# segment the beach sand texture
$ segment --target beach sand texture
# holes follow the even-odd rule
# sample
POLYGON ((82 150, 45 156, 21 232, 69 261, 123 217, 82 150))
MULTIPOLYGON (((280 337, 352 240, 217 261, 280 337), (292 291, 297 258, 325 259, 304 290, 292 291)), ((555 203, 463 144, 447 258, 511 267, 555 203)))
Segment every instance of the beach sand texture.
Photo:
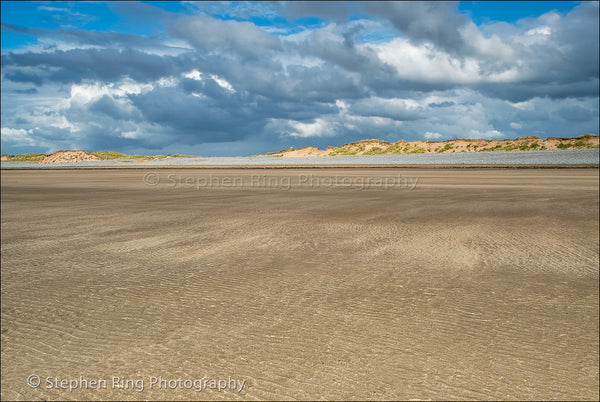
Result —
POLYGON ((1 171, 1 399, 101 399, 105 400, 210 399, 599 399, 599 234, 599 169, 360 169, 146 169, 1 171), (245 379, 244 390, 148 389, 152 376, 168 379, 245 379), (107 380, 107 389, 48 389, 45 378, 107 380), (145 380, 143 391, 112 388, 112 376, 145 380), (272 185, 225 185, 226 178, 251 183, 254 175, 265 175, 272 185), (30 374, 40 375, 41 385, 34 390, 25 382, 30 374), (377 185, 376 178, 394 179, 398 185, 387 189, 377 185), (360 179, 373 178, 370 188, 357 189, 360 179), (399 177, 419 180, 411 191, 399 177), (217 186, 200 186, 210 174, 217 186), (314 181, 300 185, 300 174, 314 181), (340 185, 326 185, 337 176, 340 185))

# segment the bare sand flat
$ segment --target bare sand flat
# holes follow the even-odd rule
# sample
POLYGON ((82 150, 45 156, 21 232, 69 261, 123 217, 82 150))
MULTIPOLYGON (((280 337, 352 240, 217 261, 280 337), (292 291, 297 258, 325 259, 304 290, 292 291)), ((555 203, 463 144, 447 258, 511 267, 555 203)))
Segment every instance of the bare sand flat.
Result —
POLYGON ((57 400, 258 399, 599 399, 599 334, 599 169, 360 169, 212 169, 1 170, 1 399, 57 400), (226 389, 215 389, 218 380, 227 381, 226 389))

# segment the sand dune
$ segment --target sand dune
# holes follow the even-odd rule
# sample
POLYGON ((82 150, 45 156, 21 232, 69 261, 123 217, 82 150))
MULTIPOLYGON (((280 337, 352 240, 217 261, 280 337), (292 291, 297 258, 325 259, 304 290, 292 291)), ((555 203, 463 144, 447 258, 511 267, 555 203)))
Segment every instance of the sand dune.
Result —
POLYGON ((102 159, 97 156, 93 155, 85 151, 80 150, 70 151, 62 151, 57 151, 52 154, 47 156, 39 162, 43 164, 54 163, 74 162, 89 161, 97 161, 102 159))
POLYGON ((346 144, 341 147, 328 147, 324 150, 314 147, 306 147, 298 149, 283 150, 279 152, 275 152, 268 154, 285 157, 327 156, 346 155, 393 154, 428 153, 484 152, 489 151, 550 150, 576 148, 599 148, 599 135, 586 134, 578 137, 551 137, 544 139, 534 136, 511 139, 492 140, 474 139, 457 139, 442 141, 415 141, 409 142, 402 140, 393 143, 379 140, 364 140, 346 144))
POLYGON ((101 399, 105 400, 292 399, 599 399, 598 169, 356 169, 233 169, 87 170, 1 171, 2 400, 101 399), (245 379, 244 390, 149 389, 151 377, 171 379, 245 379), (48 376, 64 379, 106 379, 107 389, 49 389, 45 381, 48 376), (368 178, 397 179, 418 178, 416 188, 371 186, 357 189, 368 178), (112 388, 111 377, 144 381, 144 390, 112 388), (39 375, 43 383, 35 390, 25 382, 31 374, 39 375), (300 183, 300 175, 312 175, 312 184, 300 183), (213 180, 213 186, 202 186, 203 180, 213 180))

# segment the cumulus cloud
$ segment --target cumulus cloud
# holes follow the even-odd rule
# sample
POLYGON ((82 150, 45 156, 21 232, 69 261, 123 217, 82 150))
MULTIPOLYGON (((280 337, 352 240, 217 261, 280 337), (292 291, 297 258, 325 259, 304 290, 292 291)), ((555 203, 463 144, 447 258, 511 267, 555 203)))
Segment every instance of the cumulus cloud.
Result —
POLYGON ((395 27, 409 38, 416 44, 429 43, 442 50, 452 54, 465 52, 466 45, 460 30, 468 21, 465 15, 458 13, 457 8, 457 2, 451 1, 434 2, 428 1, 421 1, 409 2, 399 1, 397 2, 365 2, 367 11, 379 16, 390 20, 395 27))
POLYGON ((250 22, 244 22, 221 20, 213 18, 205 14, 194 16, 181 17, 170 27, 169 32, 175 36, 186 40, 197 49, 209 52, 220 51, 233 51, 239 54, 259 56, 270 50, 276 50, 280 48, 280 43, 278 38, 269 34, 250 22))
POLYGON ((28 130, 22 129, 16 129, 8 127, 2 127, 0 131, 3 141, 17 145, 24 145, 31 146, 36 145, 35 140, 30 136, 33 132, 32 128, 28 130))
POLYGON ((524 135, 563 136, 598 132, 598 6, 585 1, 564 15, 553 12, 511 23, 494 21, 479 26, 458 11, 456 2, 305 2, 229 4, 209 2, 185 5, 186 12, 172 13, 144 3, 110 4, 115 13, 154 23, 152 35, 64 28, 21 27, 9 21, 2 21, 2 32, 36 37, 39 42, 19 49, 2 49, 2 150, 21 152, 47 151, 70 147, 91 150, 110 149, 134 152, 149 150, 224 155, 247 148, 255 153, 305 145, 328 146, 366 138, 398 139, 507 138, 524 135))
POLYGON ((73 83, 80 83, 86 80, 99 80, 109 82, 122 79, 127 77, 142 82, 156 79, 178 73, 185 62, 185 57, 160 56, 129 48, 120 49, 106 48, 86 48, 65 51, 59 50, 48 52, 11 53, 2 55, 2 66, 6 79, 18 82, 28 82, 40 86, 44 83, 60 83, 64 84, 73 83))
POLYGON ((295 121, 288 121, 288 125, 292 127, 292 131, 288 134, 293 137, 303 137, 301 138, 311 137, 332 136, 339 128, 339 124, 333 122, 328 122, 321 118, 317 118, 314 122, 310 123, 306 123, 295 121))

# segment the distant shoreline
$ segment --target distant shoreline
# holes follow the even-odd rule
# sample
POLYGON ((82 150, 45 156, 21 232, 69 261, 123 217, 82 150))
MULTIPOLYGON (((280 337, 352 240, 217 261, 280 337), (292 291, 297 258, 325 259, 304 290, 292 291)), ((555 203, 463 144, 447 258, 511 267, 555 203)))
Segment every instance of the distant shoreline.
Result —
POLYGON ((1 162, 0 168, 4 170, 19 169, 38 170, 67 169, 231 169, 269 169, 373 167, 392 168, 495 168, 555 168, 566 167, 570 168, 583 167, 598 168, 600 160, 600 152, 596 149, 570 149, 562 150, 515 152, 449 153, 399 154, 320 157, 306 157, 284 158, 272 156, 175 158, 128 161, 124 164, 122 160, 93 160, 43 164, 32 162, 1 162))
MULTIPOLYGON (((444 153, 516 152, 521 151, 536 151, 578 149, 600 149, 599 135, 586 134, 578 137, 549 137, 544 140, 535 136, 498 140, 468 139, 457 139, 441 141, 417 141, 409 142, 402 140, 393 143, 375 139, 371 140, 363 140, 343 145, 342 147, 328 147, 324 150, 314 147, 293 148, 276 152, 256 155, 252 157, 296 157, 329 156, 380 155, 444 153)), ((81 150, 62 150, 49 154, 32 153, 15 155, 5 154, 0 155, 0 162, 28 162, 44 164, 92 161, 102 161, 117 160, 121 163, 141 163, 151 161, 162 161, 173 158, 205 158, 201 156, 192 156, 179 154, 157 155, 131 155, 113 151, 107 151, 89 152, 81 150)))

